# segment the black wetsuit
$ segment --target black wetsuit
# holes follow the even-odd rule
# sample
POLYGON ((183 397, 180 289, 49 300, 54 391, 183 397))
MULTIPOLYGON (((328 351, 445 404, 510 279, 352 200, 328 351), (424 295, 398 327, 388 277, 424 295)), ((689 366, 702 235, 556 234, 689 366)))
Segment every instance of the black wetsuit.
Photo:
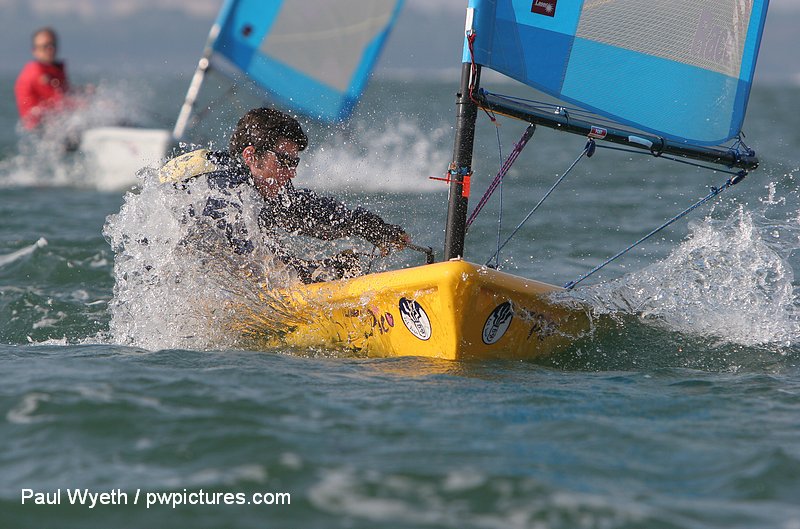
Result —
MULTIPOLYGON (((309 189, 296 189, 289 181, 277 196, 264 199, 264 204, 259 214, 258 224, 267 241, 276 241, 269 249, 285 264, 294 268, 303 282, 310 282, 314 271, 321 263, 292 255, 277 245, 276 235, 280 229, 291 235, 309 236, 324 240, 330 240, 352 236, 361 237, 378 246, 384 246, 401 238, 403 231, 400 226, 385 223, 379 216, 361 207, 349 209, 335 199, 319 195, 309 189)), ((240 217, 243 207, 236 191, 241 186, 253 186, 252 178, 247 167, 231 163, 227 153, 209 153, 212 160, 220 169, 205 175, 210 188, 219 192, 217 196, 208 197, 202 214, 216 221, 216 227, 222 231, 236 254, 248 254, 253 251, 254 245, 240 217), (236 212, 231 219, 230 211, 236 212)))

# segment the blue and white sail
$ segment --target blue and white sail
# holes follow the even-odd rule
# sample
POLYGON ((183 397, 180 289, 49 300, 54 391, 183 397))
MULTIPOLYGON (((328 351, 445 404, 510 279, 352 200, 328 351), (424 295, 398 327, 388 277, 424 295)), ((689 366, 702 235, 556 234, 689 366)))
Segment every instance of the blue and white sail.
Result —
POLYGON ((227 0, 218 18, 219 33, 213 44, 214 52, 225 57, 251 79, 284 105, 304 114, 327 121, 346 120, 355 106, 402 4, 399 0, 327 0, 323 3, 304 0, 265 1, 261 0, 227 0))
MULTIPOLYGON (((699 145, 717 145, 739 135, 744 118, 769 0, 469 0, 473 10, 474 59, 477 64, 490 68, 562 100, 626 125, 650 132, 671 140, 699 145)), ((473 58, 465 42, 464 62, 473 58)))
POLYGON ((183 134, 205 71, 214 61, 221 58, 264 90, 273 101, 289 110, 326 122, 343 121, 350 116, 367 83, 369 77, 403 4, 403 0, 326 0, 322 3, 305 0, 226 0, 210 32, 206 50, 196 72, 175 127, 174 136, 179 139, 183 134))

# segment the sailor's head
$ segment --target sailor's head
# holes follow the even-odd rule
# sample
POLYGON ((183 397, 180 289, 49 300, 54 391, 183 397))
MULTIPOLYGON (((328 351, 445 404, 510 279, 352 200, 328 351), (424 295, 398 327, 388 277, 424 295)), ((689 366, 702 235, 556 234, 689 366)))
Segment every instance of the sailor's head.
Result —
POLYGON ((307 147, 308 139, 297 120, 292 117, 277 110, 269 108, 257 108, 249 111, 240 119, 229 141, 229 152, 238 161, 249 168, 256 186, 264 196, 274 196, 296 175, 296 168, 299 163, 299 152, 307 147))
POLYGON ((32 52, 33 56, 37 61, 48 64, 52 64, 56 61, 57 49, 58 45, 56 32, 49 26, 35 30, 32 36, 32 52))

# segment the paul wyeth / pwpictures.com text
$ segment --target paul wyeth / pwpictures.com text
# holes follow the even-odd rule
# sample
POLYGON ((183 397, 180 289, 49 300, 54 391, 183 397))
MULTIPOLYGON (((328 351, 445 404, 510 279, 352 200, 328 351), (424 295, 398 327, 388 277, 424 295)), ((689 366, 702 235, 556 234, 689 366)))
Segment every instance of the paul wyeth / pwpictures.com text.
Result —
POLYGON ((191 491, 184 489, 180 492, 143 492, 140 488, 130 494, 118 489, 102 492, 93 492, 88 489, 59 489, 47 492, 39 492, 25 487, 21 492, 21 505, 60 505, 65 504, 86 506, 91 509, 101 505, 137 505, 142 504, 147 508, 158 505, 165 505, 174 508, 183 505, 291 505, 291 494, 283 492, 257 492, 250 494, 229 492, 191 491))

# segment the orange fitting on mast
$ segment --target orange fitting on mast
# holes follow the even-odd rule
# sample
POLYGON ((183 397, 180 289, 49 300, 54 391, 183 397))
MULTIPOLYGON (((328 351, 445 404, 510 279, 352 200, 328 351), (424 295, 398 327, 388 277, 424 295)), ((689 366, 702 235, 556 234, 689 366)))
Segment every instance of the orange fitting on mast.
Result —
POLYGON ((467 171, 465 167, 460 170, 457 169, 454 161, 449 167, 445 177, 438 177, 430 176, 428 179, 442 181, 448 183, 456 182, 462 184, 462 197, 467 198, 469 197, 470 193, 472 171, 467 171), (461 179, 456 179, 459 175, 461 179))
POLYGON ((462 185, 462 197, 468 198, 470 194, 471 180, 472 173, 470 172, 463 176, 462 185))

